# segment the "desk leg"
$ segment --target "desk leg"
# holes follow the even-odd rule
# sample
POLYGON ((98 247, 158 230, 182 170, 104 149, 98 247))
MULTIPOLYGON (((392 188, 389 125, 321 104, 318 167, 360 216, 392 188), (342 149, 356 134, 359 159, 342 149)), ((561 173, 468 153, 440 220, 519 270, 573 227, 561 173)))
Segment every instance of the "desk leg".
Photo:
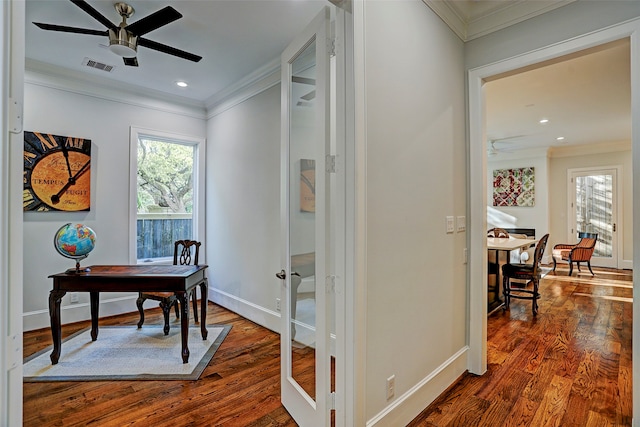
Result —
POLYGON ((60 306, 62 297, 66 294, 66 291, 52 290, 49 297, 49 305, 51 329, 53 344, 53 350, 50 356, 53 365, 58 363, 61 351, 61 329, 60 306))
POLYGON ((91 320, 92 326, 91 331, 91 335, 92 341, 97 341, 98 331, 99 307, 99 292, 93 291, 90 294, 90 302, 91 320))
POLYGON ((201 294, 201 321, 200 319, 201 325, 201 332, 203 340, 206 340, 208 335, 208 331, 206 327, 206 318, 208 302, 208 287, 207 278, 200 284, 201 294))
POLYGON ((189 325, 189 295, 184 292, 176 292, 176 296, 179 302, 179 305, 182 312, 181 315, 181 328, 182 350, 182 355, 183 363, 188 363, 189 355, 190 353, 188 347, 189 325))

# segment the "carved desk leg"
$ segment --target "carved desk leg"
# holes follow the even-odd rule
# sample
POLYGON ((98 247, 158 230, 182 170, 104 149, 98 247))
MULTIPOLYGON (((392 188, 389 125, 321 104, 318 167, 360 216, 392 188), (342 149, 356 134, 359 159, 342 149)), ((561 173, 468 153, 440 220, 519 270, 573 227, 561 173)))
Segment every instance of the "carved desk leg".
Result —
POLYGON ((99 292, 93 291, 90 294, 90 299, 91 321, 92 325, 91 334, 92 341, 97 341, 98 331, 99 307, 99 292))
POLYGON ((53 350, 50 356, 53 365, 57 364, 61 353, 61 328, 60 307, 61 299, 66 293, 66 291, 56 290, 51 290, 49 298, 49 306, 51 329, 53 344, 53 350))
POLYGON ((182 355, 183 363, 188 363, 189 355, 190 353, 188 347, 189 325, 189 295, 185 292, 176 292, 176 296, 179 302, 179 305, 182 312, 181 315, 181 328, 182 350, 182 355))
POLYGON ((201 329, 202 339, 206 340, 208 335, 208 331, 206 327, 206 318, 208 302, 208 287, 207 280, 206 277, 200 285, 201 293, 201 329))

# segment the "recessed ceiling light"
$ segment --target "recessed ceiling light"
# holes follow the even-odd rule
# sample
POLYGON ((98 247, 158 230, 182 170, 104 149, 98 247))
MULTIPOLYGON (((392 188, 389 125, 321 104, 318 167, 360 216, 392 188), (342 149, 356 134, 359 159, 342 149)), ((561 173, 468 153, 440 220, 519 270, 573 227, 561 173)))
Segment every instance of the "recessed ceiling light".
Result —
POLYGON ((544 124, 549 122, 549 119, 542 119, 538 122, 541 124, 544 124))
POLYGON ((565 137, 561 136, 556 138, 557 141, 561 141, 565 140, 565 137))
POLYGON ((184 88, 188 86, 187 82, 183 81, 177 81, 176 84, 178 86, 184 88))

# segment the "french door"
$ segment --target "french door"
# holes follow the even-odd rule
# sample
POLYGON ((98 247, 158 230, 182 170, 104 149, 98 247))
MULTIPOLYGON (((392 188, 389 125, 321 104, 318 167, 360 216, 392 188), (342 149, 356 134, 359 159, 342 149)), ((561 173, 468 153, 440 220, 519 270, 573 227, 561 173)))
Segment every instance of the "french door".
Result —
POLYGON ((598 238, 594 253, 591 260, 592 265, 615 268, 619 268, 618 245, 618 238, 620 225, 618 221, 618 167, 612 167, 608 168, 586 169, 572 169, 568 171, 569 177, 569 187, 568 195, 570 199, 569 210, 569 236, 577 240, 577 232, 583 232, 598 233, 598 238))
POLYGON ((281 339, 281 401, 298 424, 305 426, 326 426, 330 423, 331 399, 330 310, 332 306, 332 293, 328 291, 331 276, 328 271, 329 223, 329 195, 330 181, 327 169, 330 163, 330 99, 329 92, 330 64, 327 44, 331 11, 326 6, 300 35, 284 51, 281 58, 282 76, 281 84, 282 90, 282 203, 281 207, 282 271, 276 275, 282 280, 281 339))

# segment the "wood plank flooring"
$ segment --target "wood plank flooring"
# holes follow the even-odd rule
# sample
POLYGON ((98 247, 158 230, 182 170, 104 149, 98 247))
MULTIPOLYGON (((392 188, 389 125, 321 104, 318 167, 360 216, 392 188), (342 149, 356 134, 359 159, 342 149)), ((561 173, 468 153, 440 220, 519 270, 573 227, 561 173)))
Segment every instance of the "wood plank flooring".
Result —
MULTIPOLYGON (((529 301, 513 300, 510 311, 493 313, 488 320, 488 372, 482 376, 466 374, 408 425, 434 427, 501 426, 631 426, 632 383, 631 356, 632 286, 630 271, 596 269, 595 279, 589 273, 567 278, 568 270, 559 267, 555 275, 551 273, 541 282, 540 314, 533 318, 529 301)), ((280 403, 280 374, 279 337, 280 336, 210 302, 207 322, 233 324, 232 329, 199 381, 145 381, 24 383, 24 426, 243 426, 297 426, 280 403)), ((30 355, 52 344, 49 328, 24 334, 24 355, 30 355)), ((135 325, 139 319, 136 313, 101 319, 101 325, 135 325)), ((63 326, 63 337, 89 326, 89 321, 63 326)), ((148 310, 146 323, 162 324, 160 310, 148 310)))
MULTIPOLYGON (((278 335, 219 306, 209 302, 207 324, 232 324, 231 331, 198 381, 135 381, 23 383, 24 395, 23 426, 33 426, 180 426, 293 426, 297 425, 280 403, 280 361, 279 352, 280 340, 278 335)), ((51 345, 50 329, 24 333, 24 353, 25 357, 51 345)), ((100 325, 136 325, 139 314, 134 313, 100 319, 100 325)), ((163 324, 161 310, 154 309, 145 311, 145 324, 163 324)), ((63 338, 90 325, 88 321, 63 326, 63 338)))
POLYGON ((408 425, 413 427, 522 426, 538 427, 543 426, 581 427, 602 426, 632 426, 632 371, 631 364, 632 316, 632 277, 630 271, 593 268, 596 275, 593 279, 586 268, 579 274, 568 278, 568 268, 557 267, 556 273, 550 273, 540 283, 539 314, 532 317, 530 301, 512 299, 510 311, 499 310, 488 318, 488 372, 481 376, 466 373, 453 385, 408 425))

